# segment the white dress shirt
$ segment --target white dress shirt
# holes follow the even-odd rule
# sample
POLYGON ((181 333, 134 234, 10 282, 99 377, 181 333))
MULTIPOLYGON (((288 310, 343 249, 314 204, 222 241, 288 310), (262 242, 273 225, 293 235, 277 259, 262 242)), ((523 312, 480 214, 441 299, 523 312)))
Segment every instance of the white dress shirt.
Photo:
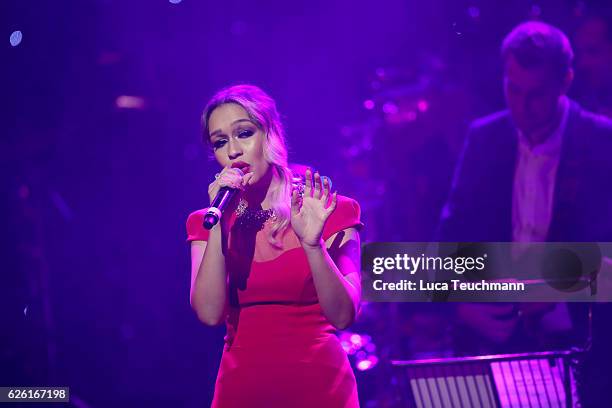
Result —
POLYGON ((569 107, 569 99, 563 96, 562 105, 563 112, 559 126, 544 142, 532 147, 523 133, 518 131, 518 156, 515 170, 513 186, 512 220, 513 242, 542 242, 546 240, 552 216, 552 210, 556 176, 560 158, 563 136, 566 126, 569 107))
MULTIPOLYGON (((518 243, 541 242, 546 241, 547 236, 552 217, 553 204, 556 176, 560 159, 563 136, 565 132, 569 107, 569 99, 565 96, 562 102, 562 117, 558 128, 542 143, 532 147, 523 133, 518 131, 518 156, 515 170, 513 186, 512 219, 513 241, 518 243)), ((553 332, 558 331, 563 332, 572 328, 567 306, 563 303, 557 303, 554 309, 542 316, 540 324, 543 330, 553 332)), ((520 244, 513 247, 515 256, 520 256, 526 247, 520 244)))

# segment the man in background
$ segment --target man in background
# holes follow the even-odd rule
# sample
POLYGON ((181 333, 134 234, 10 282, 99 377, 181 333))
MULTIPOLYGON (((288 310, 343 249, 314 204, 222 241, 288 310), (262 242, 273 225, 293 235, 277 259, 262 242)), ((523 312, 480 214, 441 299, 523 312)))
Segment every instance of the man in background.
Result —
POLYGON ((559 30, 542 22, 527 22, 516 27, 504 40, 502 50, 504 69, 504 90, 508 109, 478 120, 471 125, 455 175, 449 198, 444 208, 438 233, 440 239, 450 241, 508 241, 525 242, 548 241, 610 241, 612 237, 612 218, 610 212, 612 201, 612 189, 607 188, 612 170, 612 122, 586 111, 566 96, 574 76, 572 66, 573 52, 567 37, 559 30))
MULTIPOLYGON (((609 186, 612 173, 612 122, 605 118, 586 111, 566 96, 574 78, 572 48, 566 35, 556 28, 541 22, 527 22, 517 26, 504 39, 501 51, 504 68, 503 86, 508 109, 475 121, 471 126, 456 171, 450 194, 442 213, 438 234, 439 241, 539 242, 550 241, 577 241, 612 242, 612 190, 609 186)), ((471 349, 457 352, 481 354, 528 349, 550 349, 570 346, 557 340, 567 338, 573 326, 567 304, 484 304, 466 303, 457 306, 458 345, 469 344, 471 349)), ((585 377, 590 396, 602 397, 606 380, 590 375, 594 370, 593 362, 587 362, 585 377)), ((593 347, 592 358, 596 359, 609 354, 601 339, 609 337, 603 324, 599 334, 595 325, 594 339, 599 345, 593 347)), ((606 314, 596 312, 596 316, 606 320, 606 314)), ((598 406, 595 398, 590 406, 598 406)))

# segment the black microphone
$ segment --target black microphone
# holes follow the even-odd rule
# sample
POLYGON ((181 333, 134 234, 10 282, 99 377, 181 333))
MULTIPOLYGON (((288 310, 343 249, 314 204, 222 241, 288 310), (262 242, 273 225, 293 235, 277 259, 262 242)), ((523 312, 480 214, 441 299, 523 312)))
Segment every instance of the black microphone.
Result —
MULTIPOLYGON (((221 187, 204 217, 203 226, 208 230, 209 230, 218 223, 223 213, 239 190, 235 188, 225 186, 221 187)), ((238 168, 236 168, 243 177, 244 173, 238 168)))

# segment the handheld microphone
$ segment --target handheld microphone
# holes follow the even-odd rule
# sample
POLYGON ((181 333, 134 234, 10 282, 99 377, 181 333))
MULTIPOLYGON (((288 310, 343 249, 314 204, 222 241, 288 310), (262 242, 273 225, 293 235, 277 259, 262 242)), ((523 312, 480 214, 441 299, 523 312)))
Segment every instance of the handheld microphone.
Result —
MULTIPOLYGON (((236 194, 238 193, 238 189, 225 186, 221 187, 204 217, 203 226, 208 230, 215 226, 219 221, 223 213, 236 194)), ((243 177, 244 173, 238 168, 237 169, 243 177)))

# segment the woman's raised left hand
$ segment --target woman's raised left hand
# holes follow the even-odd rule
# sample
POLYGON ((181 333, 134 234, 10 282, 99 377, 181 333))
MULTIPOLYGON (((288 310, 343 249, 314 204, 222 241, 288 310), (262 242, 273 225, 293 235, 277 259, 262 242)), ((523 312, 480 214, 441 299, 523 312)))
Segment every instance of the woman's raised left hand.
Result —
POLYGON ((330 198, 330 183, 328 177, 321 177, 317 171, 313 176, 312 172, 309 168, 305 174, 305 184, 304 193, 301 198, 295 187, 292 194, 291 207, 291 225, 299 240, 303 247, 308 248, 320 247, 324 244, 322 240, 322 234, 325 223, 331 214, 335 210, 337 203, 337 192, 332 193, 330 198))

